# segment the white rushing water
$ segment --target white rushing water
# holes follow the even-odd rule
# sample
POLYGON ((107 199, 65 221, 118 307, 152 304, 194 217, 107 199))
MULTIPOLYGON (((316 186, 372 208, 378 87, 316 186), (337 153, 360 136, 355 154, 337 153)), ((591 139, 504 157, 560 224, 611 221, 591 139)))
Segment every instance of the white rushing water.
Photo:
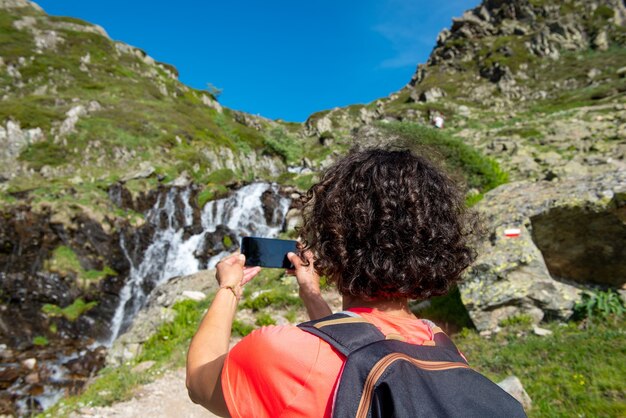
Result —
POLYGON ((205 235, 215 232, 219 225, 225 225, 239 237, 246 236, 276 237, 282 228, 282 223, 290 203, 289 199, 281 197, 269 223, 266 220, 262 205, 262 194, 267 191, 278 192, 278 186, 265 183, 253 183, 238 190, 229 197, 209 202, 204 207, 201 216, 202 231, 197 234, 185 237, 185 228, 193 225, 193 209, 189 203, 190 189, 171 188, 163 200, 162 194, 146 217, 157 229, 152 242, 145 251, 140 263, 134 263, 127 250, 127 244, 122 236, 120 244, 131 266, 128 279, 120 294, 120 302, 112 320, 110 338, 103 343, 110 345, 127 326, 144 304, 148 295, 143 291, 148 283, 151 288, 163 283, 173 277, 192 274, 204 268, 213 268, 226 253, 221 253, 213 257, 204 266, 194 255, 203 250, 205 235), (183 203, 183 224, 176 218, 177 201, 183 203), (159 227, 162 219, 168 220, 164 228, 159 227))

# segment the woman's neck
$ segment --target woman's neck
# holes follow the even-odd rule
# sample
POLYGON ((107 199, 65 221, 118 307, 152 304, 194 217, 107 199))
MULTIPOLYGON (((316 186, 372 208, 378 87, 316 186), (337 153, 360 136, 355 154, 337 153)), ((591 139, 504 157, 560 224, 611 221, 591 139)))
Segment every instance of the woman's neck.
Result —
POLYGON ((383 311, 391 315, 415 318, 415 315, 410 310, 408 306, 408 301, 406 298, 392 299, 380 299, 368 300, 361 298, 349 296, 343 296, 343 309, 346 310, 353 308, 371 308, 383 311))

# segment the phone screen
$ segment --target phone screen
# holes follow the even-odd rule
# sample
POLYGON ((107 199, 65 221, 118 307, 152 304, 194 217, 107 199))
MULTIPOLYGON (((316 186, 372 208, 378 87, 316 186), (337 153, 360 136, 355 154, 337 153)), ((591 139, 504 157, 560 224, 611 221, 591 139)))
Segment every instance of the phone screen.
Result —
POLYGON ((294 268, 287 256, 287 252, 297 252, 297 241, 266 238, 250 237, 242 237, 242 252, 246 257, 245 266, 258 266, 270 268, 283 268, 290 269, 294 268))

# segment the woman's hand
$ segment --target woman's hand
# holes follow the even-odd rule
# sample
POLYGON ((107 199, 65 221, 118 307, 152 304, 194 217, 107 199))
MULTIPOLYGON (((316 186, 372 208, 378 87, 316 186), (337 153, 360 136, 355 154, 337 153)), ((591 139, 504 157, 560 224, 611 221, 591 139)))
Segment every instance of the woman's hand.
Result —
POLYGON ((241 287, 251 280, 262 269, 259 267, 245 267, 245 256, 242 254, 233 254, 219 261, 216 267, 216 278, 221 289, 222 288, 231 288, 237 295, 241 295, 241 287))
POLYGON ((314 268, 314 257, 311 251, 306 251, 303 255, 304 261, 300 256, 290 251, 287 256, 290 262, 293 264, 294 268, 287 271, 288 274, 295 275, 300 289, 300 294, 320 294, 320 278, 314 268))
POLYGON ((299 287, 299 294, 304 303, 310 318, 317 319, 330 315, 332 312, 327 304, 321 296, 320 283, 320 277, 314 269, 314 256, 310 251, 306 251, 303 255, 308 264, 303 266, 303 259, 291 251, 287 256, 290 262, 294 265, 294 269, 288 270, 287 272, 296 276, 299 287))

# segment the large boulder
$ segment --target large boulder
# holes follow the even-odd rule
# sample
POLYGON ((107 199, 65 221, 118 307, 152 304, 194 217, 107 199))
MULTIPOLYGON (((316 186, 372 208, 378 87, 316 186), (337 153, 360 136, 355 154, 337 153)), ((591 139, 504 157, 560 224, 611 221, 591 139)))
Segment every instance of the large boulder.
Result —
POLYGON ((536 323, 544 319, 566 319, 571 316, 573 307, 582 289, 594 285, 621 289, 626 283, 626 170, 593 177, 580 177, 558 182, 519 182, 507 184, 489 192, 477 207, 488 233, 488 238, 482 245, 478 260, 469 270, 464 281, 460 286, 462 299, 476 327, 480 330, 495 328, 503 319, 522 314, 530 315, 536 323), (511 229, 519 229, 519 235, 512 233, 511 229))

